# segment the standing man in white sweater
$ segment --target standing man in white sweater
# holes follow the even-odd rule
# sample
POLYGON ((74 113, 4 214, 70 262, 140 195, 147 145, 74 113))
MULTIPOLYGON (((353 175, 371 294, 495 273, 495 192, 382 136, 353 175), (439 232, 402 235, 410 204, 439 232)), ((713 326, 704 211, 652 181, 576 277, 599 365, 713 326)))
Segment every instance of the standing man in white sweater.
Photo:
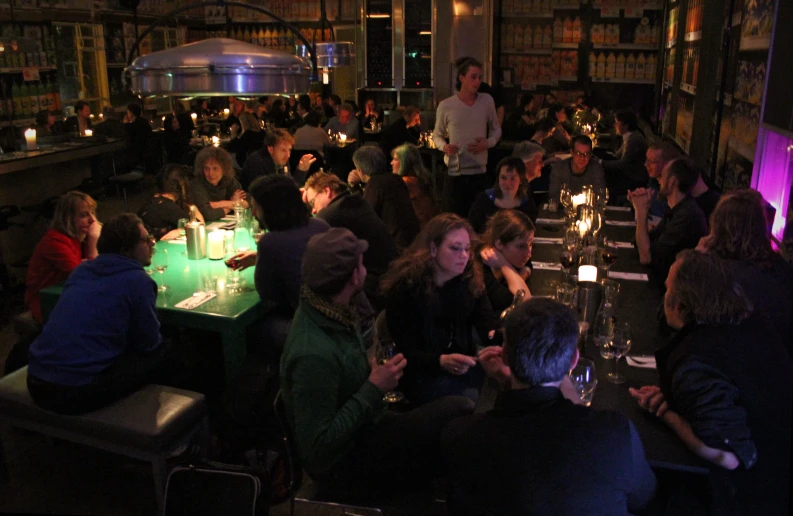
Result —
POLYGON ((445 210, 466 217, 476 194, 490 186, 486 173, 488 149, 496 145, 501 135, 501 130, 497 117, 494 101, 490 95, 478 92, 483 73, 482 64, 473 58, 467 57, 457 60, 457 94, 442 101, 437 108, 436 122, 433 137, 436 147, 443 150, 448 172, 444 186, 443 204, 445 210))

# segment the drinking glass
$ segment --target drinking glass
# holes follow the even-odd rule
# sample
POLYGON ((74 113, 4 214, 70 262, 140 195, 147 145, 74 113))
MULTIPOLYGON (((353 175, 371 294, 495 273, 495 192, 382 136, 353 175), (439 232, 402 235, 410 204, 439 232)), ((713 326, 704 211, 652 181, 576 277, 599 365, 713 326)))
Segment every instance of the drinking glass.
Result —
POLYGON ((569 376, 581 399, 587 406, 591 406, 597 382, 595 366, 594 362, 585 358, 580 358, 576 366, 569 372, 569 376))
POLYGON ((615 360, 613 373, 609 373, 607 378, 611 383, 620 384, 625 382, 626 378, 622 375, 620 375, 618 369, 619 359, 627 354, 631 346, 631 337, 629 325, 626 323, 619 323, 615 328, 610 343, 610 347, 613 353, 615 360))
POLYGON ((237 292, 241 290, 242 284, 242 280, 241 275, 239 270, 229 267, 226 270, 226 287, 228 292, 237 292))
POLYGON ((601 259, 603 263, 606 267, 607 275, 611 265, 616 261, 618 254, 618 249, 617 245, 615 241, 609 239, 605 239, 602 244, 601 251, 601 259))
POLYGON ((178 224, 177 226, 179 234, 180 237, 184 237, 186 233, 185 228, 185 227, 188 223, 189 222, 187 218, 182 218, 178 220, 178 224))
POLYGON ((569 275, 571 269, 574 264, 575 258, 575 246, 565 245, 562 249, 560 253, 560 262, 564 272, 569 275))
POLYGON ((164 283, 164 273, 168 266, 168 253, 164 247, 155 247, 155 251, 152 260, 152 266, 156 271, 160 273, 160 284, 158 288, 159 291, 165 291, 169 288, 164 283))
POLYGON ((600 310, 596 316, 593 332, 593 341, 598 348, 601 356, 605 359, 609 359, 615 357, 610 345, 616 324, 616 319, 610 306, 600 310))
MULTIPOLYGON (((382 341, 378 343, 376 355, 376 360, 379 365, 384 365, 397 354, 395 343, 390 341, 382 341)), ((389 403, 396 403, 404 400, 404 394, 397 391, 388 391, 383 396, 383 400, 389 403)))
POLYGON ((577 288, 571 285, 567 284, 561 284, 557 289, 556 297, 557 301, 566 306, 572 309, 576 309, 576 300, 577 288))
POLYGON ((560 204, 564 207, 566 212, 570 211, 572 207, 572 194, 566 184, 563 184, 560 193, 560 204))

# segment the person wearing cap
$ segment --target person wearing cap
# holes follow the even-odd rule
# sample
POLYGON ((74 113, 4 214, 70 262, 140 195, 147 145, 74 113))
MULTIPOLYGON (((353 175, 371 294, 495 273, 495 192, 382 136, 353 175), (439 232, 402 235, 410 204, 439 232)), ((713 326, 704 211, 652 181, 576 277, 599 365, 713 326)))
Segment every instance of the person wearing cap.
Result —
POLYGON ((378 495, 399 488, 428 486, 439 462, 438 437, 448 421, 473 410, 473 403, 464 398, 450 397, 403 414, 386 412, 382 394, 396 388, 407 362, 401 352, 382 365, 368 357, 353 304, 362 291, 367 272, 362 258, 369 245, 345 228, 333 228, 310 238, 301 265, 303 283, 300 300, 280 361, 281 388, 287 421, 294 433, 299 456, 307 473, 322 487, 338 494, 378 495))

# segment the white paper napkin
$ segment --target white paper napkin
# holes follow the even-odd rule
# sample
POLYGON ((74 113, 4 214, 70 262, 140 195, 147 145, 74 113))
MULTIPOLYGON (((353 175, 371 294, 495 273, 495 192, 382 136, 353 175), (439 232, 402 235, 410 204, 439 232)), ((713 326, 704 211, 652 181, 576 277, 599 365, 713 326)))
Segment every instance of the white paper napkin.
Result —
POLYGON ((629 366, 634 367, 640 368, 657 369, 656 360, 654 356, 650 355, 630 355, 626 356, 626 360, 629 366))
POLYGON ((621 248, 630 248, 632 249, 634 247, 632 243, 630 242, 622 242, 619 241, 615 242, 616 247, 621 248))
POLYGON ((644 273, 633 273, 625 272, 609 271, 609 276, 610 278, 630 280, 641 281, 649 281, 648 275, 644 273))
POLYGON ((605 210, 608 211, 613 211, 628 212, 632 211, 630 207, 618 206, 606 206, 605 210))
POLYGON ((202 293, 198 293, 176 304, 175 307, 178 308, 190 310, 195 308, 216 297, 216 294, 202 293))
POLYGON ((561 264, 557 263, 543 262, 537 262, 533 261, 532 264, 534 269, 552 270, 561 271, 561 264))
POLYGON ((622 221, 610 220, 606 220, 604 224, 613 226, 622 227, 635 227, 636 225, 635 221, 622 221))
POLYGON ((542 218, 538 218, 536 221, 537 224, 564 224, 566 220, 562 219, 554 219, 542 218))
POLYGON ((561 238, 539 237, 535 237, 534 241, 532 242, 535 244, 561 244, 564 240, 561 238))

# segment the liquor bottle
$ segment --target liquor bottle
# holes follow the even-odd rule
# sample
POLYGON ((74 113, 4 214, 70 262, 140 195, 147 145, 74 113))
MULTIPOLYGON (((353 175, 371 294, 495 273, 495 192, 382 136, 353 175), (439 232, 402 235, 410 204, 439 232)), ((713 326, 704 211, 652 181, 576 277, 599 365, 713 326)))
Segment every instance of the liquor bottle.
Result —
POLYGON ((28 86, 29 101, 30 111, 33 117, 35 117, 40 109, 39 105, 38 94, 38 88, 36 84, 32 84, 28 86))
POLYGON ((30 98, 28 86, 24 83, 19 89, 19 94, 20 102, 19 100, 20 110, 20 118, 27 119, 31 117, 30 104, 30 98))

